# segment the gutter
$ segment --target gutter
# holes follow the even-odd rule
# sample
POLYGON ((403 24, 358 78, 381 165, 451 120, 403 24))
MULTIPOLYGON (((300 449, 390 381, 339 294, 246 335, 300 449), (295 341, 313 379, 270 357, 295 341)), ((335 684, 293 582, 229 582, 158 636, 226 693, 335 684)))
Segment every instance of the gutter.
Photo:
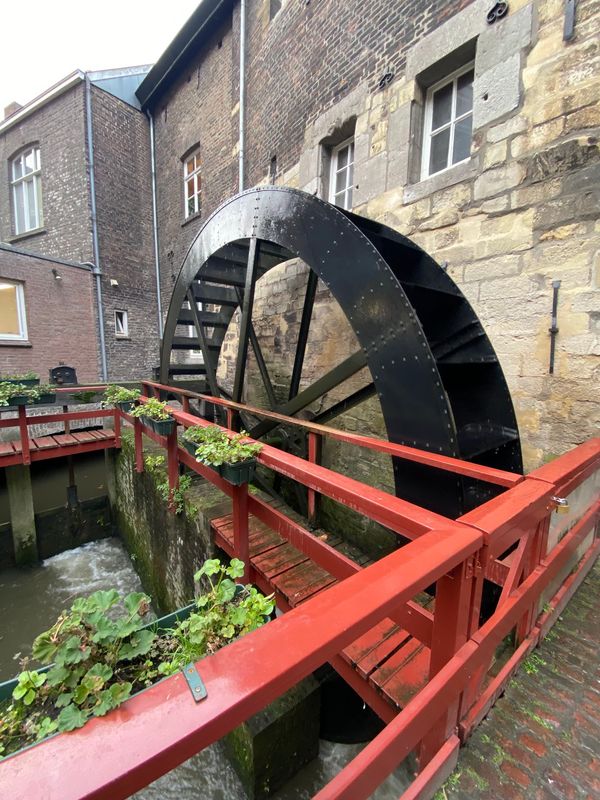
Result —
POLYGON ((242 192, 244 188, 245 156, 245 71, 246 49, 246 0, 240 0, 240 29, 239 58, 239 150, 238 157, 239 179, 239 192, 242 192))
POLYGON ((89 77, 86 73, 85 78, 86 139, 87 143, 90 184, 90 199, 94 263, 92 267, 92 273, 95 277, 97 298, 99 334, 101 365, 101 380, 106 382, 108 378, 103 305, 102 299, 101 272, 100 266, 95 187, 93 138, 91 97, 91 87, 89 77))
POLYGON ((154 122, 152 113, 146 108, 146 114, 148 118, 150 127, 151 172, 152 198, 152 219, 155 267, 157 301, 159 338, 162 339, 163 333, 163 326, 161 296, 160 279, 159 248, 158 234, 157 203, 156 172, 155 153, 154 122))

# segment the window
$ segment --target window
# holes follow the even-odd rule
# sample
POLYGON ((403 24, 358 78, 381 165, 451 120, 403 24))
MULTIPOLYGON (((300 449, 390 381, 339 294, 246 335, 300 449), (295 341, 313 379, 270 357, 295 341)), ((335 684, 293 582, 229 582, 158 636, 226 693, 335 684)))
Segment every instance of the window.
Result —
POLYGON ((469 64, 431 87, 427 93, 425 107, 424 142, 421 177, 423 179, 468 159, 470 155, 472 132, 473 98, 473 82, 474 74, 473 65, 469 64))
POLYGON ((329 198, 330 202, 349 211, 352 207, 353 174, 354 162, 354 138, 346 140, 331 150, 331 169, 329 187, 329 198))
POLYGON ((128 326, 128 312, 125 310, 115 310, 115 335, 118 337, 128 337, 129 333, 128 326))
POLYGON ((6 281, 0 278, 0 339, 7 340, 27 340, 27 330, 24 299, 24 293, 22 284, 6 281))
POLYGON ((43 224, 42 211, 40 147, 35 146, 21 152, 11 163, 11 177, 15 235, 40 228, 43 224))
POLYGON ((190 217, 199 213, 201 209, 201 165, 199 153, 195 153, 185 159, 184 166, 184 191, 185 213, 186 218, 190 217))

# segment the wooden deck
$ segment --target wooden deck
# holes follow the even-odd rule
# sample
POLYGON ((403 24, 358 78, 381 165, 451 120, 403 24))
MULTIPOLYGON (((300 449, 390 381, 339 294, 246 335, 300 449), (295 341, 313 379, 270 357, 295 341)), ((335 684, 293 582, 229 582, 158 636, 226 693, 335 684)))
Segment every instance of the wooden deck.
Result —
POLYGON ((43 460, 110 448, 115 446, 115 432, 111 429, 101 429, 90 431, 79 431, 42 437, 28 438, 29 449, 28 458, 24 456, 21 440, 0 442, 0 467, 4 467, 43 460))
MULTIPOLYGON (((402 709, 428 679, 430 650, 390 619, 386 618, 341 652, 342 658, 363 682, 390 706, 394 713, 402 709)), ((275 592, 279 607, 294 608, 337 582, 333 576, 320 567, 278 534, 251 515, 249 521, 250 560, 256 575, 256 581, 263 592, 275 592)), ((234 556, 233 537, 233 520, 231 514, 212 520, 216 544, 230 555, 234 556)), ((349 546, 336 536, 325 534, 327 543, 351 556, 356 555, 348 553, 349 546)), ((419 600, 431 611, 433 600, 423 595, 419 600)), ((356 560, 362 565, 369 562, 364 555, 356 560)))

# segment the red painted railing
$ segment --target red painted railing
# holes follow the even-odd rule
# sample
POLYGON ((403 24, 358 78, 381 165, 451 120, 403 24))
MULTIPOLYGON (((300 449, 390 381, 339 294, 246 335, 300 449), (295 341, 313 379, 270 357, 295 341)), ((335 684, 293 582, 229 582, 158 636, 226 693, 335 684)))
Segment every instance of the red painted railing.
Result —
MULTIPOLYGON (((205 476, 232 497, 238 555, 247 555, 247 514, 252 513, 276 529, 337 578, 344 579, 274 621, 196 664, 209 693, 201 704, 194 703, 181 674, 159 683, 105 717, 91 721, 81 732, 59 736, 7 760, 1 768, 3 789, 8 796, 39 796, 40 775, 48 798, 122 798, 143 787, 240 724, 386 617, 401 619, 411 634, 431 648, 429 681, 344 770, 315 796, 322 800, 367 798, 413 749, 420 753, 420 772, 401 800, 422 798, 452 769, 459 745, 490 707, 522 659, 546 633, 599 554, 597 531, 600 512, 600 439, 592 440, 527 476, 494 475, 486 469, 417 451, 392 453, 461 474, 473 474, 507 487, 503 494, 454 521, 266 445, 259 457, 261 463, 378 521, 413 541, 364 570, 254 496, 230 486, 178 446, 176 434, 160 438, 135 421, 136 464, 143 470, 143 432, 166 448, 170 485, 176 487, 180 463, 205 476), (484 576, 502 585, 502 596, 492 616, 480 625, 480 610, 484 576), (517 648, 494 679, 487 676, 496 648, 511 631, 515 631, 517 648), (417 593, 436 583, 435 611, 431 615, 415 603, 417 593), (556 511, 563 498, 571 503, 571 516, 563 526, 556 511)), ((209 424, 188 413, 190 393, 146 383, 147 391, 179 393, 184 411, 172 410, 180 426, 209 424)), ((357 446, 386 447, 391 454, 396 446, 359 436, 357 446)), ((319 429, 318 436, 341 434, 319 429)))

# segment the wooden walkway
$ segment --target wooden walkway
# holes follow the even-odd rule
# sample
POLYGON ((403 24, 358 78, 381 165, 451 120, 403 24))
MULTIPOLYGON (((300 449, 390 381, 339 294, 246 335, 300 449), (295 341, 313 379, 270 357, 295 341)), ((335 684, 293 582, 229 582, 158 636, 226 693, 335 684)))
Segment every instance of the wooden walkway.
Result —
POLYGON ((47 459, 72 455, 115 447, 116 439, 114 431, 110 429, 101 429, 90 431, 75 431, 67 433, 41 437, 28 438, 29 452, 24 454, 21 440, 4 442, 0 441, 0 467, 4 467, 47 459))
MULTIPOLYGON (((341 658, 354 672, 357 678, 384 700, 394 714, 403 708, 407 703, 426 683, 429 675, 430 650, 389 618, 385 619, 342 651, 341 658)), ((294 608, 337 582, 335 578, 270 528, 251 515, 249 519, 249 531, 250 561, 256 575, 256 581, 262 591, 275 593, 280 608, 294 608)), ((232 557, 234 555, 232 514, 212 520, 215 543, 232 557)), ((352 557, 359 552, 350 546, 353 553, 348 552, 349 546, 336 536, 324 534, 329 545, 352 557)), ((433 600, 424 594, 419 599, 424 607, 432 610, 433 600)), ((363 555, 355 559, 361 566, 371 562, 363 555)))

